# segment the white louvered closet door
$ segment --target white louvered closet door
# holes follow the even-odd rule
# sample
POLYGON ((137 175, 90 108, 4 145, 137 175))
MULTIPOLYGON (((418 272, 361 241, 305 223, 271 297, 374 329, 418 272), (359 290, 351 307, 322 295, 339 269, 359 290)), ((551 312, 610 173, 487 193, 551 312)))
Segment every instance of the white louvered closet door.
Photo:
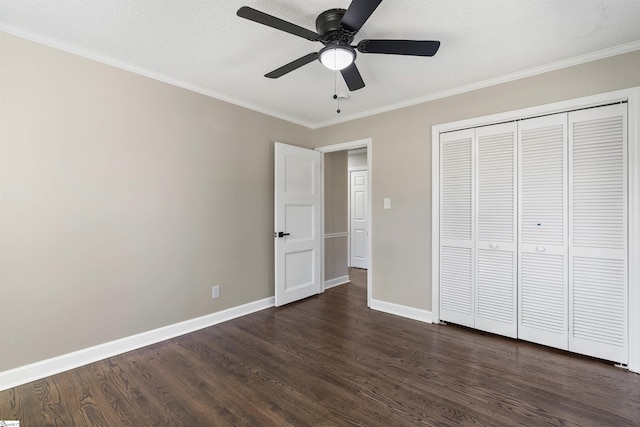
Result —
POLYGON ((628 334, 627 221, 627 117, 626 104, 619 104, 569 113, 569 187, 570 191, 569 268, 569 350, 592 356, 626 364, 628 357, 628 334))
POLYGON ((473 171, 473 130, 464 130, 440 135, 440 319, 471 327, 474 327, 473 268, 473 171))
POLYGON ((486 331, 515 338, 517 334, 517 310, 516 243, 517 239, 516 218, 516 161, 515 150, 516 146, 517 124, 514 122, 476 128, 476 205, 475 278, 475 328, 486 331))
POLYGON ((568 213, 567 138, 567 113, 524 120, 519 123, 518 154, 519 213, 518 228, 519 249, 518 254, 518 338, 562 349, 568 349, 568 310, 567 306, 568 284, 568 230, 567 217, 568 213))

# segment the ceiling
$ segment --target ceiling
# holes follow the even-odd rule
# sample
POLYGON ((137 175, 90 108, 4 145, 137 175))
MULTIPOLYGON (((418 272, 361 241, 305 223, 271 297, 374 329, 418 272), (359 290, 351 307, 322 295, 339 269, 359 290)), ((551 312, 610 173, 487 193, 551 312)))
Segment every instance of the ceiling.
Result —
POLYGON ((640 0, 384 0, 356 36, 354 44, 363 39, 410 39, 441 40, 440 51, 432 58, 359 53, 356 63, 367 86, 350 93, 341 77, 315 61, 278 79, 266 79, 264 74, 306 54, 319 50, 322 45, 237 17, 235 12, 242 6, 249 6, 314 31, 316 15, 329 8, 348 8, 351 0, 168 0, 146 1, 116 0, 0 0, 0 30, 66 50, 313 128, 343 121, 589 60, 640 49, 640 0), (336 113, 338 104, 333 98, 337 82, 337 92, 350 96, 340 104, 341 114, 336 113))

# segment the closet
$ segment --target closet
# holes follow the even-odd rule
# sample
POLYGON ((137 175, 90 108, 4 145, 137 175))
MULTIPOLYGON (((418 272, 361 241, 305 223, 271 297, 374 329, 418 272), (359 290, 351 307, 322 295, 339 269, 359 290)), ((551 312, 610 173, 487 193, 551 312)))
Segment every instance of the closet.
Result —
POLYGON ((628 356, 628 273, 627 103, 608 105, 441 133, 439 138, 439 316, 441 320, 626 364, 628 356))

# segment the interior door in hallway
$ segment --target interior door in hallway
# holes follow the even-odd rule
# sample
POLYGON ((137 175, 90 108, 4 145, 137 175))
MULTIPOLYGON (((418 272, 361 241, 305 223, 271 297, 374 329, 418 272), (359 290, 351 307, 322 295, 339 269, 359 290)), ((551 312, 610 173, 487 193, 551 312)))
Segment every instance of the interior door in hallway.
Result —
POLYGON ((279 306, 305 298, 322 292, 321 275, 321 217, 320 213, 321 201, 320 171, 321 153, 311 150, 280 143, 275 143, 275 234, 275 305, 279 306))
POLYGON ((367 255, 368 251, 367 243, 368 241, 368 226, 369 220, 367 187, 368 188, 368 170, 354 170, 349 172, 350 178, 350 265, 352 267, 367 269, 369 262, 367 255))

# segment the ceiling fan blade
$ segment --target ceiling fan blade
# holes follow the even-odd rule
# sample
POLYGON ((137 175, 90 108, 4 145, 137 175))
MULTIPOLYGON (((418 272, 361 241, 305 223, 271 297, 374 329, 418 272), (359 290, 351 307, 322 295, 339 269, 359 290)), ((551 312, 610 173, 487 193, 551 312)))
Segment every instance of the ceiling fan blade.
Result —
POLYGON ((346 31, 356 32, 360 30, 360 29, 383 0, 353 0, 344 15, 341 21, 341 25, 346 31))
POLYGON ((246 6, 242 6, 237 12, 238 16, 279 30, 304 38, 311 41, 318 41, 319 37, 317 33, 268 14, 246 6))
POLYGON ((365 84, 361 76, 355 63, 353 63, 346 68, 341 70, 341 73, 350 91, 354 91, 365 87, 365 84))
POLYGON ((358 43, 357 48, 359 52, 364 53, 392 54, 401 55, 426 56, 433 56, 438 50, 440 46, 440 41, 395 40, 363 40, 358 43))
POLYGON ((265 77, 274 79, 278 78, 307 64, 316 60, 318 56, 318 52, 314 52, 293 61, 265 75, 265 77))

